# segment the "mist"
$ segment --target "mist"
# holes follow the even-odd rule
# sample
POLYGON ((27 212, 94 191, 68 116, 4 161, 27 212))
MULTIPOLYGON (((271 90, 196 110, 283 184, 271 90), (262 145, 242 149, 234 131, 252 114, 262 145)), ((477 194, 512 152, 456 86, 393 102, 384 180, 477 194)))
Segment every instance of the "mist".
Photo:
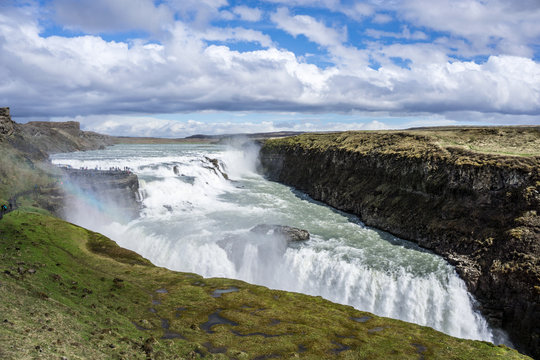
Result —
POLYGON ((257 173, 258 144, 240 141, 229 145, 180 144, 168 145, 120 145, 110 149, 80 154, 74 153, 57 155, 53 163, 90 168, 129 167, 138 175, 141 204, 139 216, 131 221, 123 217, 121 208, 114 208, 115 199, 99 200, 99 204, 113 204, 109 207, 97 206, 93 198, 107 192, 100 189, 92 194, 84 194, 79 202, 71 202, 68 219, 110 237, 121 246, 137 252, 158 265, 177 271, 197 273, 205 277, 220 277, 233 278, 273 288, 321 296, 332 301, 353 306, 358 309, 431 327, 457 337, 509 343, 504 335, 491 328, 476 309, 476 303, 453 268, 441 258, 408 242, 366 227, 356 218, 311 201, 308 197, 286 186, 266 180, 257 173), (254 233, 250 230, 260 224, 285 225, 307 230, 312 235, 308 241, 292 242, 280 236, 254 233))

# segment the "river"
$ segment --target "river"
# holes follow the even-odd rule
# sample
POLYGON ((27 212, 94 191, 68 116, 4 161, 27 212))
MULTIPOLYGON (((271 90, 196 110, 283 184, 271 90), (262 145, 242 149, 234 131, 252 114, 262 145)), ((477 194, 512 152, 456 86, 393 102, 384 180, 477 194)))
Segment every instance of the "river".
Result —
POLYGON ((427 326, 457 337, 509 344, 503 332, 490 327, 475 307, 475 301, 453 268, 444 259, 413 244, 384 232, 364 226, 358 218, 313 201, 307 196, 281 184, 268 181, 256 172, 257 149, 253 146, 237 148, 215 145, 185 144, 161 145, 117 145, 104 150, 58 154, 51 157, 54 164, 103 169, 129 167, 138 175, 143 206, 139 218, 130 222, 114 221, 115 215, 92 207, 93 199, 81 199, 81 203, 67 207, 66 220, 107 235, 123 247, 136 251, 156 264, 177 271, 198 273, 203 276, 233 278, 273 288, 321 296, 334 302, 351 305, 360 310, 427 326), (255 234, 249 230, 261 223, 287 225, 309 230, 311 239, 302 243, 287 243, 286 239, 255 234), (211 159, 219 160, 219 172, 211 159))

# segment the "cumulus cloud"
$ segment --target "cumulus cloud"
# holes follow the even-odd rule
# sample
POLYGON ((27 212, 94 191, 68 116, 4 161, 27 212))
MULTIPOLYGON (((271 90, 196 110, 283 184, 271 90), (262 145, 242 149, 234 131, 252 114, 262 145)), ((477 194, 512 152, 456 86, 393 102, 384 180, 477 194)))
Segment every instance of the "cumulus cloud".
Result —
POLYGON ((373 16, 372 20, 374 23, 381 24, 385 24, 391 22, 393 19, 393 17, 387 14, 381 13, 379 13, 374 16, 373 16))
POLYGON ((173 14, 168 6, 163 4, 156 6, 152 0, 117 0, 113 1, 107 0, 79 1, 67 0, 53 0, 52 5, 55 18, 58 23, 69 29, 82 31, 90 33, 103 33, 120 31, 145 30, 152 32, 159 31, 164 25, 172 23, 173 19, 173 14))
POLYGON ((233 13, 239 16, 242 20, 246 21, 255 22, 259 21, 262 17, 262 12, 260 9, 254 8, 250 8, 246 6, 237 6, 233 8, 233 13))
POLYGON ((420 31, 413 31, 412 33, 406 25, 401 32, 392 32, 370 29, 366 29, 366 34, 372 37, 376 38, 387 37, 399 39, 416 40, 426 40, 428 37, 424 32, 420 31))
POLYGON ((269 47, 273 44, 272 40, 269 36, 264 34, 259 31, 236 27, 238 28, 210 28, 200 34, 201 38, 211 41, 236 42, 254 42, 259 44, 264 47, 269 47))
POLYGON ((307 37, 311 41, 323 46, 337 46, 347 39, 346 29, 338 30, 327 26, 321 22, 310 16, 304 15, 291 15, 288 9, 283 7, 278 9, 271 16, 272 21, 281 29, 284 30, 294 36, 303 35, 307 37))
MULTIPOLYGON (((307 15, 298 15, 281 4, 270 16, 276 27, 296 37, 302 35, 328 52, 328 64, 307 63, 305 57, 275 43, 270 34, 261 28, 219 27, 208 19, 222 20, 226 11, 238 16, 225 0, 190 1, 164 1, 157 5, 151 1, 137 1, 148 13, 148 23, 128 12, 115 26, 96 23, 90 18, 75 24, 89 34, 75 37, 43 36, 38 7, 3 7, 0 12, 0 103, 9 105, 17 117, 80 116, 90 129, 107 132, 158 136, 198 132, 227 131, 227 126, 236 129, 236 123, 221 122, 213 127, 207 123, 140 118, 135 114, 217 111, 247 111, 328 113, 381 112, 424 117, 428 114, 443 114, 445 121, 456 121, 463 114, 476 119, 482 114, 499 123, 531 121, 537 123, 540 115, 540 64, 524 50, 495 51, 482 62, 464 60, 448 49, 456 46, 466 50, 458 53, 474 56, 482 48, 489 48, 477 29, 454 31, 460 20, 448 20, 454 25, 435 25, 426 14, 440 11, 429 5, 421 10, 415 8, 416 1, 392 2, 386 10, 403 19, 416 19, 420 24, 448 32, 431 42, 425 42, 425 33, 404 24, 401 32, 370 31, 371 39, 356 47, 349 42, 347 28, 307 15), (123 31, 133 28, 159 31, 159 41, 150 42, 147 38, 111 41, 97 34, 108 31, 123 31), (240 42, 250 42, 259 50, 242 51, 233 45, 240 42), (409 40, 387 44, 381 37, 409 40)), ((491 0, 497 6, 488 13, 497 15, 504 7, 510 14, 500 15, 504 24, 517 24, 515 35, 506 35, 501 29, 497 46, 516 39, 514 46, 529 49, 537 26, 525 17, 520 21, 514 14, 535 13, 534 3, 504 6, 499 2, 491 0)), ((257 121, 245 121, 233 132, 264 131, 286 128, 285 123, 269 122, 257 125, 257 121)), ((305 6, 327 6, 343 11, 340 1, 298 1, 294 4, 305 6)), ((309 121, 291 123, 292 129, 334 129, 330 126, 309 121)), ((353 124, 358 129, 388 125, 362 120, 353 124)), ((100 6, 114 12, 115 6, 99 0, 88 11, 95 11, 100 6)), ((493 21, 477 13, 476 20, 487 25, 493 21)), ((343 129, 354 123, 334 122, 343 129)), ((378 16, 366 8, 362 16, 378 16)), ((63 26, 71 26, 67 17, 63 26)), ((466 5, 457 0, 455 6, 466 5)), ((474 5, 484 11, 481 3, 474 5)), ((442 1, 442 7, 451 3, 442 1)))
POLYGON ((402 19, 439 31, 447 32, 452 36, 463 37, 473 44, 478 53, 492 53, 494 49, 499 54, 505 54, 532 57, 532 50, 530 44, 540 44, 540 24, 538 20, 540 16, 540 3, 535 0, 514 1, 496 0, 443 0, 435 2, 427 2, 420 0, 408 0, 401 2, 389 3, 388 7, 397 12, 402 19))
POLYGON ((56 121, 77 121, 81 123, 84 130, 119 136, 134 136, 180 138, 196 134, 215 135, 224 134, 238 134, 283 131, 322 131, 367 130, 380 130, 390 128, 386 123, 376 120, 355 120, 346 122, 342 121, 323 121, 317 118, 299 119, 288 121, 265 120, 259 121, 251 119, 250 114, 245 114, 243 121, 219 121, 207 122, 193 119, 179 120, 164 119, 150 116, 125 116, 121 115, 60 117, 52 119, 56 121))

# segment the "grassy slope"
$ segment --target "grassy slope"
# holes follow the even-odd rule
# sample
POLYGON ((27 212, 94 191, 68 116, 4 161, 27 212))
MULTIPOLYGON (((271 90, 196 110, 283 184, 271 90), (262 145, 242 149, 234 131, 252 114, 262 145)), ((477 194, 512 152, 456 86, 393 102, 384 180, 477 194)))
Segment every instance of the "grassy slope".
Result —
POLYGON ((511 155, 512 159, 507 162, 516 162, 518 156, 525 159, 540 156, 540 127, 495 127, 493 128, 468 128, 426 129, 395 131, 353 131, 334 133, 305 134, 299 136, 280 139, 273 139, 267 142, 266 147, 280 144, 299 145, 308 148, 317 148, 322 150, 332 148, 368 153, 372 152, 401 153, 405 156, 419 156, 427 153, 448 156, 450 152, 459 150, 463 161, 487 161, 483 154, 500 155, 511 155))
POLYGON ((55 170, 52 166, 31 160, 23 153, 6 144, 0 143, 0 204, 6 203, 9 198, 17 193, 33 189, 34 185, 43 186, 48 185, 55 180, 54 174, 55 170))
POLYGON ((223 279, 204 279, 197 275, 175 272, 154 266, 137 254, 121 248, 103 236, 49 216, 38 210, 27 208, 10 213, 0 223, 0 359, 45 358, 81 358, 104 359, 112 358, 143 359, 150 357, 158 359, 206 357, 248 359, 271 354, 287 357, 363 359, 467 359, 522 359, 527 358, 510 349, 481 342, 456 339, 428 328, 395 320, 381 318, 315 297, 273 290, 239 281, 223 279), (219 308, 221 317, 236 322, 237 326, 227 324, 212 326, 213 333, 206 333, 203 325, 219 308), (163 318, 170 323, 169 332, 182 335, 185 339, 164 339, 163 318), (223 289, 234 285, 239 291, 224 294, 216 298, 211 296, 215 289, 223 289), (355 322, 351 317, 359 318, 369 316, 366 322, 355 322), (337 351, 348 346, 351 350, 337 351), (157 292, 165 288, 167 293, 157 292), (138 329, 135 324, 147 330, 138 329))

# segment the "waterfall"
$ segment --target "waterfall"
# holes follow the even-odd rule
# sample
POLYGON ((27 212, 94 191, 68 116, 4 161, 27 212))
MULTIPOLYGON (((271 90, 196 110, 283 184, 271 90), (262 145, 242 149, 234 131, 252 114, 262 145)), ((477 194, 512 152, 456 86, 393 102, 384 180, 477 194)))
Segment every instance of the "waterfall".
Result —
POLYGON ((507 343, 505 339, 499 338, 475 308, 475 302, 453 268, 443 259, 411 243, 377 230, 366 227, 356 218, 315 202, 290 188, 266 180, 255 172, 256 149, 229 149, 219 146, 197 145, 122 145, 109 149, 83 153, 57 154, 53 159, 53 163, 78 167, 130 167, 139 176, 143 201, 141 217, 127 224, 94 220, 76 215, 68 220, 108 235, 122 246, 140 253, 156 264, 173 270, 198 273, 206 277, 221 277, 234 278, 274 288, 320 296, 335 302, 351 305, 360 310, 428 326, 457 337, 507 343), (312 239, 302 243, 289 243, 283 238, 252 233, 250 229, 261 223, 288 225, 308 230, 312 239))

